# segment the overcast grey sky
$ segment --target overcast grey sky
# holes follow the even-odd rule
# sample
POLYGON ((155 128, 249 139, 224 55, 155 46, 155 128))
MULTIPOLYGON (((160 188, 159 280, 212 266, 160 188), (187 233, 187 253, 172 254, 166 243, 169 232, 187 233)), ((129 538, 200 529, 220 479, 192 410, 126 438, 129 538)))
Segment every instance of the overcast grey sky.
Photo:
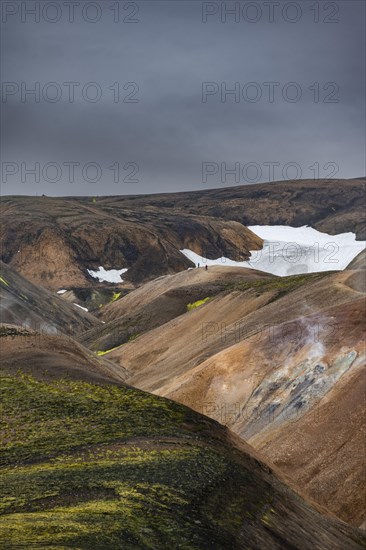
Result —
POLYGON ((32 2, 2 2, 2 194, 88 195, 150 193, 228 186, 240 183, 300 177, 357 177, 365 175, 365 5, 364 1, 232 2, 169 1, 32 2))

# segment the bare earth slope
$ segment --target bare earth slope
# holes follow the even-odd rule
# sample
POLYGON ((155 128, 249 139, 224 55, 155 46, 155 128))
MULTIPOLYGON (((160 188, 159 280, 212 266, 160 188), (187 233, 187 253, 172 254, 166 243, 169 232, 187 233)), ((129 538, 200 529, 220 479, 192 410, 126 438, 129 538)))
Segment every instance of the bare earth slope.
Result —
POLYGON ((6 324, 0 325, 2 433, 1 471, 5 492, 0 503, 0 547, 12 548, 37 546, 87 549, 178 548, 359 548, 362 543, 358 527, 365 527, 365 330, 365 256, 363 252, 342 272, 280 277, 244 269, 220 267, 188 270, 192 264, 179 250, 186 247, 207 258, 226 256, 236 260, 247 259, 250 250, 259 249, 263 243, 245 225, 308 225, 331 234, 350 231, 365 240, 365 179, 285 182, 166 195, 80 198, 5 197, 1 200, 0 257, 4 262, 0 282, 2 319, 6 324), (87 271, 100 267, 129 270, 118 285, 97 282, 87 271), (99 320, 71 304, 76 298, 92 307, 99 320), (61 288, 69 289, 62 299, 53 292, 61 288), (23 327, 40 328, 42 334, 23 327), (78 342, 60 333, 76 336, 78 342))
MULTIPOLYGON (((75 370, 68 376, 57 370, 52 377, 34 369, 33 374, 20 372, 27 361, 18 361, 20 347, 32 361, 32 351, 21 342, 29 335, 2 336, 13 355, 1 372, 3 446, 1 451, 3 488, 0 512, 0 540, 3 547, 10 550, 21 547, 54 547, 105 550, 125 550, 155 548, 165 550, 182 547, 200 550, 211 548, 268 550, 285 548, 362 549, 365 540, 361 532, 314 508, 284 483, 276 470, 266 465, 254 450, 217 423, 178 404, 111 381, 93 377, 77 379, 75 370)), ((47 371, 53 370, 53 360, 51 356, 47 371)))
POLYGON ((106 321, 103 325, 89 330, 80 337, 80 341, 95 351, 105 351, 116 347, 187 312, 187 309, 201 300, 207 300, 220 293, 228 285, 244 279, 250 281, 272 277, 267 274, 253 270, 234 267, 213 266, 207 271, 200 269, 186 270, 177 274, 163 276, 145 284, 129 294, 107 305, 99 310, 99 317, 106 321))
POLYGON ((123 278, 135 283, 156 278, 160 275, 184 270, 193 264, 178 250, 189 247, 199 254, 217 257, 222 255, 233 256, 243 260, 249 258, 249 251, 261 249, 262 240, 238 222, 193 215, 165 213, 160 210, 147 206, 143 209, 124 208, 117 204, 115 208, 103 208, 99 202, 94 203, 92 198, 76 199, 37 197, 3 197, 1 201, 1 230, 0 235, 1 259, 26 276, 33 282, 54 290, 65 288, 98 285, 97 281, 88 274, 88 270, 97 270, 101 265, 106 269, 129 269, 123 278))
POLYGON ((1 368, 12 374, 16 374, 19 370, 40 380, 66 378, 73 380, 83 380, 87 382, 118 383, 127 378, 128 373, 119 368, 113 363, 103 358, 97 356, 81 345, 76 340, 59 334, 56 336, 19 327, 15 325, 1 324, 0 329, 1 346, 0 350, 1 368))
POLYGON ((0 322, 16 324, 50 333, 59 332, 70 335, 75 335, 102 324, 99 320, 71 303, 64 300, 47 290, 32 283, 9 266, 0 261, 0 322))
POLYGON ((184 270, 193 264, 178 250, 187 248, 207 258, 213 259, 224 256, 236 260, 248 260, 250 250, 259 250, 263 241, 247 229, 247 225, 308 225, 328 233, 355 232, 359 240, 366 239, 365 208, 365 181, 361 179, 349 180, 312 180, 288 181, 173 194, 106 197, 75 197, 63 198, 11 196, 1 198, 0 258, 32 281, 53 290, 78 287, 97 287, 99 283, 89 275, 87 270, 129 268, 124 275, 125 280, 136 285, 163 275, 184 270))
POLYGON ((365 177, 355 179, 331 179, 283 181, 189 192, 125 197, 106 197, 102 199, 102 207, 109 210, 117 207, 132 208, 143 208, 148 204, 150 208, 158 208, 162 211, 197 213, 228 220, 235 220, 247 226, 254 225, 289 225, 297 227, 305 225, 309 225, 321 231, 332 234, 352 231, 356 233, 358 240, 366 240, 365 187, 365 177))
POLYGON ((202 305, 146 333, 110 352, 106 356, 130 371, 128 382, 138 387, 175 399, 229 426, 242 437, 264 451, 268 459, 274 460, 284 472, 291 474, 313 499, 326 505, 342 518, 358 526, 364 522, 364 465, 362 447, 365 399, 357 398, 363 391, 361 372, 365 364, 365 305, 363 271, 346 271, 337 273, 285 278, 268 278, 238 281, 202 305), (354 399, 342 400, 345 413, 335 438, 327 424, 333 420, 325 412, 336 408, 341 396, 352 387, 355 394, 354 399), (307 429, 314 414, 320 410, 315 430, 307 429), (341 484, 346 476, 349 481, 348 488, 341 484), (322 406, 328 399, 330 403, 328 409, 322 406), (342 467, 334 466, 343 460, 342 467))
MULTIPOLYGON (((366 250, 364 250, 354 258, 354 260, 348 265, 347 269, 356 270, 365 270, 366 268, 366 250)), ((366 277, 365 273, 363 277, 366 277)))

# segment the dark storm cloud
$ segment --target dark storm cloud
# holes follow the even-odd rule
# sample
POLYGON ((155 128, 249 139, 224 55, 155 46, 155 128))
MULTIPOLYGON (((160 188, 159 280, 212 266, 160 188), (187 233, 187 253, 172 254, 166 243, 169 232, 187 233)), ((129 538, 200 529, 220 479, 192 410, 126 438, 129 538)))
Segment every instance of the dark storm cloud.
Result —
MULTIPOLYGON (((314 2, 297 2, 288 17, 294 18, 296 5, 301 7, 302 16, 296 24, 285 21, 282 12, 285 1, 276 9, 274 21, 268 22, 268 13, 262 4, 262 18, 256 23, 249 23, 242 18, 236 23, 230 15, 224 24, 220 19, 221 2, 212 2, 207 9, 219 11, 202 23, 202 2, 138 2, 137 23, 114 22, 110 2, 100 2, 103 17, 94 24, 83 20, 79 13, 83 2, 75 10, 75 22, 69 23, 64 4, 61 20, 53 24, 42 19, 37 24, 29 14, 21 21, 21 2, 7 2, 20 8, 2 24, 2 80, 9 94, 3 98, 2 194, 89 194, 140 193, 204 188, 236 183, 233 175, 222 179, 222 170, 202 180, 202 162, 216 166, 225 161, 229 169, 239 162, 241 167, 256 163, 259 181, 269 180, 268 163, 276 163, 275 179, 281 179, 284 166, 295 162, 304 177, 313 177, 316 165, 322 178, 332 174, 336 164, 338 177, 356 177, 364 174, 364 3, 356 1, 319 3, 319 23, 314 22, 314 2), (40 88, 39 104, 30 94, 21 99, 21 82, 31 89, 38 81, 40 88), (223 102, 219 90, 222 83, 231 90, 237 81, 240 89, 239 101, 229 94, 223 102), (202 102, 202 85, 206 81, 215 92, 202 102), (275 82, 273 102, 269 101, 269 88, 266 82, 275 82), (74 88, 74 102, 70 102, 70 86, 65 82, 77 82, 74 88), (115 102, 116 82, 120 85, 120 102, 115 102), (262 93, 260 101, 250 102, 256 90, 262 93), (297 102, 285 101, 298 92, 302 95, 297 102), (25 171, 35 167, 38 181, 25 171), (74 181, 70 180, 70 162, 74 162, 74 181), (323 19, 333 17, 340 21, 326 24, 323 19), (90 102, 99 91, 102 97, 94 103, 90 102), (119 167, 119 183, 115 182, 117 162, 119 167), (58 101, 51 102, 59 91, 62 95, 58 101), (43 87, 52 81, 58 86, 43 87), (83 87, 93 81, 97 86, 83 87), (244 88, 250 81, 258 84, 244 88), (294 81, 296 86, 284 86, 294 81)), ((120 17, 129 17, 131 5, 120 1, 120 17)), ((246 173, 249 179, 257 177, 251 169, 241 171, 240 182, 246 173)), ((290 166, 289 178, 296 175, 290 166)), ((228 9, 236 2, 226 2, 228 9)))

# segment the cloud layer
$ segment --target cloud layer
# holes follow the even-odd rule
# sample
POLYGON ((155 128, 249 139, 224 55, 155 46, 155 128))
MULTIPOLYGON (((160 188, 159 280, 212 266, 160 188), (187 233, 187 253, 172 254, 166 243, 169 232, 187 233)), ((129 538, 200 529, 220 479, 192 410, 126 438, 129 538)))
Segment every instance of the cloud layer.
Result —
POLYGON ((266 6, 257 2, 198 2, 194 1, 144 2, 80 2, 74 9, 74 21, 70 22, 70 7, 66 1, 58 11, 52 2, 40 2, 40 14, 22 13, 22 3, 30 9, 38 2, 4 2, 2 17, 2 82, 2 194, 92 195, 144 193, 186 190, 297 177, 359 177, 365 174, 364 95, 364 3, 356 1, 322 3, 304 2, 271 2, 266 6), (206 162, 216 163, 221 168, 214 174, 202 179, 202 164, 206 162), (239 177, 231 173, 236 162, 240 169, 239 177), (274 163, 271 174, 268 163, 274 163))

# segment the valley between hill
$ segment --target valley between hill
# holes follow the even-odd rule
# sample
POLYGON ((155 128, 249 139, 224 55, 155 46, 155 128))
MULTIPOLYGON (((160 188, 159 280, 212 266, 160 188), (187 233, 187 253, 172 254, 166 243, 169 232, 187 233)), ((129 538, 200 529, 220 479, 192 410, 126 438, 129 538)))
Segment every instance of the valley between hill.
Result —
POLYGON ((365 251, 360 252, 343 271, 324 271, 283 276, 235 265, 204 265, 204 259, 230 258, 243 263, 256 251, 260 253, 265 241, 246 226, 251 225, 309 225, 332 235, 351 231, 360 242, 365 236, 363 180, 285 182, 169 195, 117 197, 3 197, 1 201, 0 322, 1 391, 1 467, 3 493, 0 503, 0 545, 5 548, 120 549, 148 548, 227 549, 344 549, 365 547, 365 499, 365 300, 366 286, 365 251), (185 248, 203 259, 199 269, 181 252, 185 248), (107 273, 110 281, 94 275, 107 273))
POLYGON ((1 469, 3 492, 1 501, 0 540, 4 548, 34 547, 116 549, 185 547, 190 548, 283 548, 362 548, 362 533, 314 508, 285 483, 275 468, 269 467, 253 449, 216 422, 174 402, 142 392, 116 381, 113 375, 104 382, 95 368, 95 360, 82 365, 76 351, 68 348, 73 365, 69 375, 53 367, 52 338, 33 333, 21 334, 9 329, 9 336, 3 332, 2 337, 6 344, 6 359, 1 375, 2 413, 2 434, 1 469), (48 373, 34 366, 32 375, 17 359, 33 356, 28 346, 32 344, 49 352, 48 373))

